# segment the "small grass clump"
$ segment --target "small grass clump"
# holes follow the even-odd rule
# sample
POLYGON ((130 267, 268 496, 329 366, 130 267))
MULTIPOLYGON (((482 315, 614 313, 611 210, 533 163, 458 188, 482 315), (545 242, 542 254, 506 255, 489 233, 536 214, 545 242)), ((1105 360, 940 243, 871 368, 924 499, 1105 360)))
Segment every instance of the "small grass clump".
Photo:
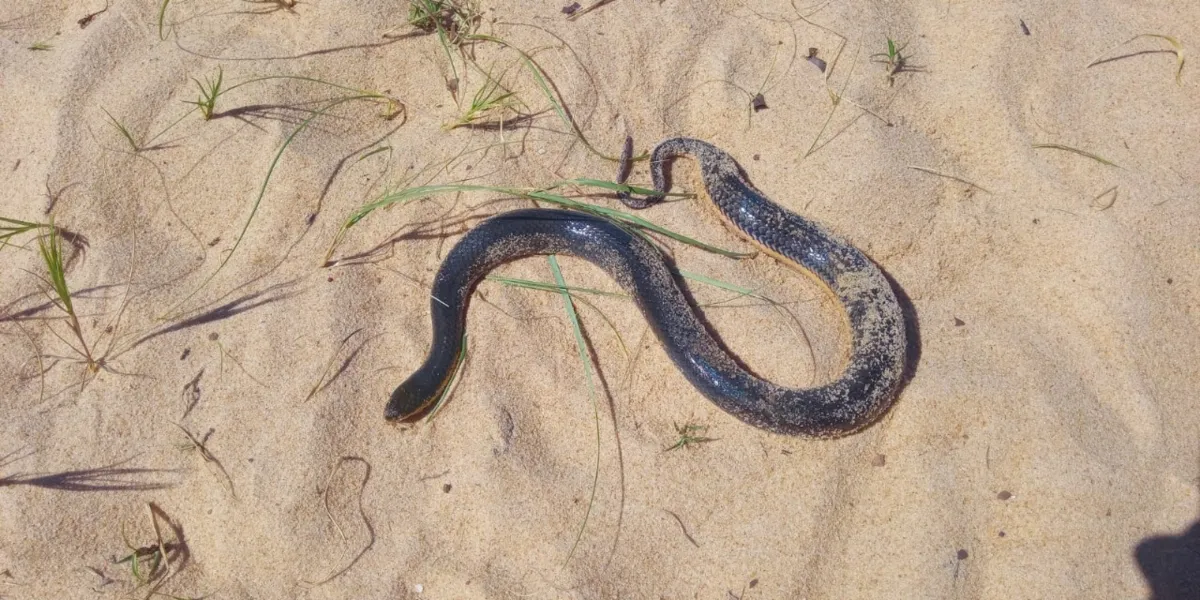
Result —
POLYGON ((444 0, 411 0, 408 17, 408 24, 428 33, 438 32, 440 36, 445 36, 447 44, 458 44, 463 36, 472 33, 480 21, 480 13, 476 7, 469 3, 444 0))
POLYGON ((146 598, 158 595, 177 598, 158 592, 165 583, 178 572, 172 561, 185 555, 186 549, 183 539, 182 529, 177 525, 154 503, 148 503, 147 506, 154 535, 154 541, 137 547, 129 541, 122 526, 122 538, 129 553, 123 557, 111 559, 114 565, 127 565, 136 587, 150 586, 146 598), (170 539, 164 538, 162 523, 165 523, 173 535, 170 539))
POLYGON ((199 109, 205 121, 213 119, 215 107, 215 102, 222 92, 223 70, 219 67, 215 77, 210 79, 206 76, 203 83, 193 77, 193 80, 199 89, 200 96, 194 101, 186 101, 186 103, 194 105, 199 109))
MULTIPOLYGON (((481 12, 476 5, 468 0, 410 0, 410 7, 407 21, 409 25, 427 33, 436 33, 448 59, 452 74, 451 79, 447 83, 447 89, 456 94, 460 78, 451 47, 459 48, 477 29, 481 20, 481 12)), ((467 59, 463 57, 464 67, 467 59)))
POLYGON ((705 436, 709 426, 686 423, 683 425, 674 425, 674 429, 679 437, 675 443, 664 450, 665 452, 687 447, 693 447, 699 444, 715 441, 717 439, 705 436))
POLYGON ((896 75, 905 72, 918 72, 923 68, 910 65, 908 61, 909 56, 903 54, 908 44, 899 44, 888 36, 886 52, 880 53, 876 53, 871 55, 872 62, 876 62, 885 66, 889 85, 894 85, 896 75))
POLYGON ((63 339, 72 349, 83 358, 89 372, 93 374, 97 373, 103 365, 93 355, 84 336, 73 304, 71 292, 65 277, 65 262, 63 257, 61 237, 58 230, 51 222, 38 239, 40 253, 47 270, 48 277, 46 281, 53 292, 51 300, 66 316, 68 327, 78 343, 78 347, 63 339))
POLYGON ((517 113, 519 108, 522 104, 516 96, 514 92, 504 87, 498 78, 494 77, 489 73, 484 73, 485 81, 473 97, 471 103, 456 121, 445 126, 444 129, 451 130, 465 126, 493 124, 503 125, 506 113, 517 113))

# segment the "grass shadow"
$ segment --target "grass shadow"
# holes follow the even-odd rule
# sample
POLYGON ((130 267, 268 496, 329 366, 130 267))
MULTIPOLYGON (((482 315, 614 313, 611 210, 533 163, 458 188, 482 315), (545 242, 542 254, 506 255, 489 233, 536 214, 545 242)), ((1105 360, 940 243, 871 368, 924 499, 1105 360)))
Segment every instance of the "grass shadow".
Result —
POLYGON ((189 318, 184 319, 143 336, 131 344, 127 349, 132 349, 151 339, 177 331, 227 319, 262 306, 294 297, 298 292, 286 289, 295 285, 295 280, 273 285, 259 292, 248 294, 189 318))
POLYGON ((175 474, 176 470, 162 469, 150 469, 122 467, 128 460, 97 468, 65 471, 47 474, 31 473, 18 473, 0 478, 0 487, 23 485, 63 491, 84 492, 157 490, 173 487, 176 483, 157 480, 155 476, 161 474, 175 474))

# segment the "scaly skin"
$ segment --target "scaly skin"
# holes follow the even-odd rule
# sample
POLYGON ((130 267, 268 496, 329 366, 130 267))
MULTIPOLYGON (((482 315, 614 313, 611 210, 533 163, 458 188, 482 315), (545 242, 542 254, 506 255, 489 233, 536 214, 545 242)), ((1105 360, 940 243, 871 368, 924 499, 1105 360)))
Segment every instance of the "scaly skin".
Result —
POLYGON ((704 395, 724 410, 751 425, 777 433, 822 438, 845 436, 871 424, 893 403, 904 370, 906 345, 904 319, 895 294, 880 270, 860 251, 818 225, 775 204, 748 183, 729 154, 705 142, 685 137, 663 140, 651 154, 651 176, 658 195, 645 198, 621 197, 631 207, 640 208, 655 204, 667 190, 664 168, 669 158, 686 154, 698 159, 707 193, 725 219, 770 253, 810 273, 826 285, 844 306, 851 336, 849 359, 841 375, 830 383, 812 388, 786 388, 759 378, 740 366, 710 334, 686 299, 661 254, 643 238, 602 217, 572 211, 535 209, 504 213, 480 223, 452 249, 435 278, 432 303, 434 343, 425 363, 393 392, 384 416, 391 420, 411 420, 425 413, 445 388, 457 365, 470 295, 479 281, 496 266, 517 258, 540 254, 566 254, 581 257, 603 268, 633 295, 649 324, 680 371, 704 395))

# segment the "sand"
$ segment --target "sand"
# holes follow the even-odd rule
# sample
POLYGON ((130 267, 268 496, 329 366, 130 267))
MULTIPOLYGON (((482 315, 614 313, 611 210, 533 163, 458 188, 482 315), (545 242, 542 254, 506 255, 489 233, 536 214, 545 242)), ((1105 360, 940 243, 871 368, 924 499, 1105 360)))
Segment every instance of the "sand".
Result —
MULTIPOLYGON (((347 231, 322 264, 350 212, 393 189, 446 182, 535 188, 573 177, 612 178, 615 164, 595 155, 565 126, 516 52, 493 41, 473 44, 473 65, 407 24, 408 3, 376 0, 303 0, 293 7, 232 0, 173 0, 160 39, 157 0, 119 0, 81 26, 104 3, 9 0, 0 7, 0 217, 55 224, 86 239, 86 248, 64 248, 82 336, 102 365, 90 374, 62 311, 50 301, 34 235, 19 234, 0 257, 0 598, 617 598, 1181 598, 1200 593, 1200 413, 1197 409, 1200 231, 1200 79, 1189 63, 1178 80, 1170 44, 1142 33, 1173 35, 1191 52, 1200 38, 1200 12, 1184 2, 834 2, 797 8, 785 2, 613 1, 570 21, 556 2, 483 2, 477 30, 531 53, 594 148, 615 155, 628 133, 640 152, 672 134, 704 138, 728 150, 769 197, 849 238, 887 270, 910 300, 920 329, 915 373, 891 411, 869 430, 834 441, 782 437, 748 427, 708 403, 677 372, 630 300, 579 293, 578 309, 600 373, 593 396, 560 295, 485 282, 469 313, 469 358, 457 388, 432 422, 401 428, 381 418, 389 392, 419 364, 430 343, 428 284, 453 241, 483 216, 530 204, 495 192, 444 194, 373 213, 347 231), (489 74, 513 93, 514 108, 449 131, 489 74), (225 87, 263 77, 222 95, 209 122, 185 104, 221 68, 225 87), (386 94, 405 108, 389 121, 383 103, 345 99, 353 91, 281 76, 306 77, 386 94), (904 68, 890 76, 880 58, 889 37, 903 44, 904 68), (668 451, 684 426, 711 440, 668 451), (107 116, 121 122, 142 147, 135 153, 107 116), (832 67, 826 75, 805 58, 811 46, 832 67)), ((779 305, 692 282, 694 297, 727 345, 764 377, 800 387, 837 376, 845 342, 837 305, 810 279, 764 256, 736 261, 670 242, 678 267, 754 290, 779 305)), ((641 216, 723 248, 753 250, 697 200, 654 207, 641 216)), ((597 267, 564 257, 561 268, 570 285, 619 291, 597 267)), ((553 281, 545 258, 503 266, 506 277, 553 281)), ((673 169, 677 189, 699 190, 695 163, 680 159, 673 169)), ((637 164, 631 181, 647 182, 645 163, 637 164)))

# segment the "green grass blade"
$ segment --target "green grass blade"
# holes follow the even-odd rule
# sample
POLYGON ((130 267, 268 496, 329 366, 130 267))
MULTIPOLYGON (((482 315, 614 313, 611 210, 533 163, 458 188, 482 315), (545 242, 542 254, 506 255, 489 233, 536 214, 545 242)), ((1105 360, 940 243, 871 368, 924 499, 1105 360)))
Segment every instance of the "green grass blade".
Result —
POLYGON ((51 286, 66 313, 71 316, 75 315, 70 291, 65 278, 65 267, 62 255, 61 241, 55 228, 51 227, 45 235, 38 238, 40 252, 47 269, 51 286))
MULTIPOLYGON (((471 34, 465 39, 491 42, 508 48, 516 52, 521 56, 523 64, 531 74, 537 84, 550 103, 555 113, 576 138, 593 154, 601 158, 617 163, 621 158, 602 153, 592 145, 567 111, 564 104, 548 81, 543 70, 529 54, 504 40, 493 36, 482 34, 471 34)), ((642 160, 646 155, 638 156, 635 160, 642 160)))
POLYGON ((468 357, 468 335, 464 333, 462 341, 453 374, 430 409, 424 420, 431 423, 438 412, 439 412, 458 381, 465 367, 466 361, 468 357))
MULTIPOLYGON (((386 194, 378 199, 353 211, 336 235, 325 257, 324 264, 328 264, 336 247, 343 239, 348 229, 376 210, 396 204, 403 204, 432 195, 470 191, 485 191, 542 201, 602 216, 621 224, 631 225, 647 231, 651 231, 710 252, 737 259, 750 257, 755 253, 743 253, 719 248, 660 226, 641 217, 622 211, 583 202, 547 191, 556 187, 573 184, 590 185, 581 180, 572 180, 558 183, 542 190, 525 190, 493 186, 458 184, 445 184, 413 187, 386 194)), ((618 186, 609 182, 601 182, 603 187, 618 186)), ((643 188, 631 188, 639 191, 643 188)))
POLYGON ((102 107, 100 108, 106 115, 111 125, 124 137, 135 153, 139 152, 143 148, 136 140, 133 135, 124 124, 119 121, 108 111, 102 107))
POLYGON ((160 41, 165 41, 164 27, 165 15, 170 0, 162 0, 159 10, 157 19, 158 33, 160 41))
POLYGON ((25 221, 3 217, 0 217, 0 250, 11 244, 10 239, 16 236, 32 231, 38 230, 49 227, 48 225, 39 223, 25 221))
POLYGON ((494 275, 488 275, 485 279, 507 285, 540 291, 554 292, 585 293, 604 296, 628 299, 629 295, 621 293, 589 288, 573 286, 562 286, 545 282, 507 277, 494 275))
MULTIPOLYGON (((592 373, 592 364, 583 335, 582 330, 570 292, 563 289, 562 294, 565 309, 572 326, 579 356, 584 369, 589 395, 593 408, 595 428, 596 456, 594 478, 588 505, 576 539, 564 562, 564 566, 569 563, 581 540, 592 511, 597 491, 600 471, 600 456, 601 436, 599 420, 599 407, 596 397, 596 391, 592 373)), ((556 283, 560 288, 567 288, 566 284, 555 256, 550 254, 547 258, 556 283)))

